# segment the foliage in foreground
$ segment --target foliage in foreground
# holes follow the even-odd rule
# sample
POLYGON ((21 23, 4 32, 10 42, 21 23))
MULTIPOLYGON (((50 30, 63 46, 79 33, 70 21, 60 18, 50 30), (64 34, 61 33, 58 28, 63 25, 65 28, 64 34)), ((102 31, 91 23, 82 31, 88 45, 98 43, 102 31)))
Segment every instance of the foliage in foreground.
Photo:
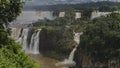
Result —
POLYGON ((7 43, 3 45, 3 44, 0 43, 0 46, 2 46, 2 48, 0 48, 0 68, 40 68, 38 64, 35 62, 28 56, 22 51, 21 52, 21 48, 19 44, 14 42, 14 41, 8 38, 6 41, 7 41, 7 43))
POLYGON ((22 4, 21 0, 0 0, 0 68, 40 68, 39 65, 29 58, 25 53, 20 50, 22 50, 19 44, 15 43, 15 41, 11 40, 8 36, 9 32, 7 31, 9 31, 7 27, 8 23, 16 19, 16 17, 20 14, 23 3, 22 4))

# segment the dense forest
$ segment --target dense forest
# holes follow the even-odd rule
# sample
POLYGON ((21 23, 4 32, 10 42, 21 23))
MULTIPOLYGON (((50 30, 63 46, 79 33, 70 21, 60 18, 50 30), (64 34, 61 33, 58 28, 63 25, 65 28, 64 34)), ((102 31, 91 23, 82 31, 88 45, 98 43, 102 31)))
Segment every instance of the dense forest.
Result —
POLYGON ((78 63, 78 64, 77 68, 81 68, 85 67, 90 68, 88 67, 93 68, 94 68, 102 66, 102 67, 107 68, 113 67, 114 68, 114 67, 119 68, 120 64, 120 58, 119 60, 120 56, 120 14, 116 13, 113 13, 106 17, 103 17, 97 18, 89 22, 89 23, 86 27, 84 31, 83 31, 84 33, 81 38, 81 42, 78 48, 78 52, 77 50, 76 55, 77 58, 75 59, 78 63), (84 64, 79 64, 79 63, 83 63, 84 64))
POLYGON ((22 9, 27 10, 34 9, 41 10, 45 10, 58 11, 63 11, 73 8, 77 11, 90 10, 94 10, 107 11, 114 11, 120 9, 120 3, 118 2, 111 2, 107 1, 103 1, 101 2, 94 2, 79 4, 60 4, 54 5, 40 6, 26 6, 22 9))

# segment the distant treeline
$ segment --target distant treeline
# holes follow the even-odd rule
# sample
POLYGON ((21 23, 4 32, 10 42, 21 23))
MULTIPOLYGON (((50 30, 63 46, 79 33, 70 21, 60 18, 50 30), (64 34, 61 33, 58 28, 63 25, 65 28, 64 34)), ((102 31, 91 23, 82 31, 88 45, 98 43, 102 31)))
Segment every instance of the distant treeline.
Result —
POLYGON ((62 4, 54 5, 40 6, 26 6, 22 9, 25 10, 33 10, 31 9, 40 10, 46 10, 59 11, 64 11, 72 8, 72 9, 84 11, 82 10, 93 10, 106 11, 110 11, 119 10, 120 8, 120 3, 116 2, 109 2, 105 1, 103 2, 94 2, 79 4, 62 4))

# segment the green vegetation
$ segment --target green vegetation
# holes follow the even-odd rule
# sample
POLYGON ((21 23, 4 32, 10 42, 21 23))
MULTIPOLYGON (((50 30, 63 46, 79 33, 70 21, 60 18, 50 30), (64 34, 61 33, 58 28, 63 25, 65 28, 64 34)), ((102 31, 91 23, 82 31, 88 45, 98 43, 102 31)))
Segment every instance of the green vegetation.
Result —
MULTIPOLYGON (((108 65, 112 65, 109 62, 114 59, 115 63, 113 63, 116 68, 118 63, 119 66, 119 62, 116 61, 120 61, 120 41, 119 43, 120 39, 120 14, 116 13, 113 13, 113 14, 106 16, 108 17, 103 17, 97 18, 89 22, 86 27, 84 31, 83 30, 84 34, 81 37, 81 42, 78 48, 78 52, 77 50, 76 55, 75 61, 76 59, 77 64, 76 68, 83 68, 81 67, 85 66, 80 63, 86 62, 87 68, 93 66, 91 65, 95 65, 96 62, 101 63, 103 64, 105 68, 109 68, 108 65)), ((112 64, 112 61, 111 62, 112 64)))
POLYGON ((3 45, 0 43, 0 45, 4 46, 1 48, 0 49, 0 62, 1 60, 0 64, 0 68, 40 68, 38 64, 35 62, 28 56, 22 51, 21 50, 21 46, 17 43, 16 43, 12 40, 11 39, 7 39, 7 43, 3 45))
POLYGON ((80 19, 76 20, 75 18, 73 9, 66 11, 67 15, 66 13, 65 17, 61 18, 58 18, 54 20, 49 20, 39 21, 35 23, 33 23, 34 29, 39 28, 43 29, 42 30, 40 34, 40 52, 47 56, 58 59, 62 59, 63 61, 63 59, 68 57, 69 55, 69 54, 73 48, 76 44, 74 40, 73 42, 73 31, 78 32, 79 32, 83 31, 85 26, 88 22, 80 19))
MULTIPOLYGON (((40 37, 40 51, 47 56, 53 57, 57 59, 62 59, 68 56, 70 52, 76 44, 73 40, 73 31, 78 32, 84 32, 84 35, 81 36, 81 42, 77 52, 76 53, 76 61, 82 63, 81 58, 81 52, 83 57, 83 55, 89 56, 92 61, 106 62, 107 63, 109 59, 117 58, 119 61, 120 55, 120 14, 116 13, 111 14, 106 17, 102 17, 94 19, 95 20, 90 20, 87 18, 86 17, 89 17, 91 11, 98 9, 101 11, 113 11, 118 10, 120 9, 120 5, 119 3, 105 2, 99 2, 97 3, 78 4, 76 5, 62 5, 65 7, 74 8, 75 11, 78 10, 82 11, 85 16, 85 17, 84 17, 80 19, 75 19, 74 16, 74 11, 70 9, 67 11, 66 10, 67 14, 62 18, 58 18, 54 20, 49 20, 39 21, 33 24, 34 25, 33 29, 40 28, 42 29, 40 37)), ((7 27, 8 22, 14 21, 21 11, 22 5, 21 0, 0 0, 0 68, 12 68, 10 67, 17 68, 39 68, 39 65, 33 61, 27 56, 26 56, 24 52, 21 51, 21 46, 17 43, 16 43, 11 39, 8 37, 9 33, 8 28, 5 28, 5 26, 7 27)), ((81 67, 78 62, 77 67, 77 68, 81 68, 81 67)), ((63 7, 58 5, 57 7, 63 7)), ((57 9, 58 11, 61 9, 57 9)), ((63 10, 65 9, 63 8, 62 8, 63 10)))
POLYGON ((22 6, 23 2, 22 4, 21 0, 0 0, 0 68, 40 68, 38 64, 32 60, 22 51, 21 46, 17 43, 16 43, 11 39, 8 37, 9 33, 9 29, 7 28, 8 22, 10 22, 14 20, 18 16, 21 11, 22 6))
POLYGON ((103 17, 97 18, 90 22, 87 26, 84 32, 84 34, 81 38, 81 42, 80 46, 82 49, 83 50, 84 50, 86 54, 90 54, 91 56, 97 58, 95 57, 99 57, 96 59, 100 61, 105 61, 105 59, 109 59, 113 57, 120 57, 120 50, 119 52, 120 48, 120 41, 119 43, 120 39, 120 14, 116 13, 115 14, 111 14, 111 15, 107 17, 103 17))
MULTIPOLYGON (((76 54, 75 59, 77 63, 77 64, 76 68, 82 68, 82 62, 85 62, 89 64, 93 64, 97 62, 100 62, 106 65, 106 66, 108 65, 108 61, 115 58, 115 59, 119 60, 120 56, 120 36, 120 14, 118 13, 113 13, 104 17, 104 16, 91 20, 84 17, 80 19, 75 19, 70 15, 74 16, 73 14, 73 10, 71 11, 66 11, 68 12, 66 16, 62 18, 58 18, 54 20, 50 21, 52 20, 38 21, 39 22, 32 24, 36 27, 44 29, 41 35, 41 41, 44 41, 40 44, 43 45, 40 47, 44 48, 41 52, 45 53, 48 56, 55 55, 51 57, 58 58, 59 56, 59 58, 63 57, 63 59, 66 54, 68 55, 72 49, 75 44, 76 44, 73 40, 73 31, 77 32, 81 32, 85 33, 81 36, 81 42, 77 50, 76 54), (91 63, 88 62, 90 61, 86 61, 87 59, 91 61, 91 63), (85 57, 85 61, 83 58, 83 57, 85 57), (50 42, 46 42, 46 40, 48 41, 50 42), (62 55, 60 54, 61 52, 62 54, 62 55), (86 58, 87 55, 88 58, 86 58)), ((86 67, 88 68, 90 66, 86 67)))
POLYGON ((68 57, 69 53, 71 50, 72 46, 74 46, 73 36, 72 31, 71 29, 63 29, 65 28, 61 29, 54 29, 50 30, 52 29, 47 29, 43 28, 40 35, 40 49, 39 49, 41 53, 42 53, 47 56, 58 59, 65 59, 63 58, 68 57))
POLYGON ((21 11, 21 8, 23 4, 23 3, 19 1, 21 0, 0 0, 0 18, 1 16, 0 20, 1 20, 7 23, 12 21, 18 16, 21 11))
MULTIPOLYGON (((51 10, 60 11, 65 11, 69 9, 74 8, 76 10, 81 10, 79 11, 88 10, 94 10, 107 11, 115 11, 119 9, 120 9, 120 3, 116 2, 110 2, 104 1, 102 2, 94 2, 79 4, 61 4, 57 5, 45 6, 38 6, 39 8, 37 9, 47 10, 51 10), (48 9, 46 9, 46 8, 47 8, 48 9)), ((34 8, 34 7, 33 6, 33 8, 34 8)))

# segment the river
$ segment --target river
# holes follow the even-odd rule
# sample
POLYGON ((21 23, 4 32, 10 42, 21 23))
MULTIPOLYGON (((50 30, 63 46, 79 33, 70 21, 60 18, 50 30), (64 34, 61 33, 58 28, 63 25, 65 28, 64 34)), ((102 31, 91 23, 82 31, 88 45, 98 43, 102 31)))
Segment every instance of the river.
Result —
POLYGON ((29 56, 40 64, 41 68, 59 68, 55 66, 55 62, 56 63, 59 61, 57 60, 43 56, 39 55, 31 55, 29 56))

